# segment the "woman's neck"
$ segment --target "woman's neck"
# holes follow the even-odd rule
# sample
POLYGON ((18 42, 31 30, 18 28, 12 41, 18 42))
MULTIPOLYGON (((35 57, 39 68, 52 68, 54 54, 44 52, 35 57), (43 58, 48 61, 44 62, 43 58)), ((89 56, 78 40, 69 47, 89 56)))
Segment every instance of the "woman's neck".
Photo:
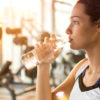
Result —
POLYGON ((96 46, 90 49, 87 49, 86 51, 88 58, 90 68, 89 68, 91 73, 100 73, 100 45, 99 45, 97 46, 96 46))

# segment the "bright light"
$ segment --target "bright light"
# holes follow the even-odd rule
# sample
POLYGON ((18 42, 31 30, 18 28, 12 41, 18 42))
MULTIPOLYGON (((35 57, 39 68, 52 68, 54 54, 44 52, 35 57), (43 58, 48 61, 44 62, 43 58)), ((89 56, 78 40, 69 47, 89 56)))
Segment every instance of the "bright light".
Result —
POLYGON ((61 92, 57 92, 56 95, 58 99, 59 100, 67 100, 67 98, 64 93, 63 91, 59 91, 61 92))
POLYGON ((0 23, 3 18, 3 14, 2 16, 3 10, 3 9, 9 6, 9 0, 0 0, 0 23))
POLYGON ((62 98, 64 96, 64 92, 62 90, 60 93, 59 91, 56 95, 57 97, 62 98))
POLYGON ((13 0, 12 3, 13 7, 18 9, 25 10, 29 9, 34 11, 35 9, 35 11, 39 8, 40 4, 40 1, 38 0, 13 0))
POLYGON ((9 6, 9 0, 0 0, 0 10, 4 8, 5 7, 9 6))

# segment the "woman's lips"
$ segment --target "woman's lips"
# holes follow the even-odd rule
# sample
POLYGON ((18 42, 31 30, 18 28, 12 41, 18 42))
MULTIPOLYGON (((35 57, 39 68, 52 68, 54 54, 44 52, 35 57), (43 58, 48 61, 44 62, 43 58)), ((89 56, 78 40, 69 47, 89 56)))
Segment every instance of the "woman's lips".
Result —
POLYGON ((71 42, 73 39, 69 37, 68 40, 68 42, 71 42))

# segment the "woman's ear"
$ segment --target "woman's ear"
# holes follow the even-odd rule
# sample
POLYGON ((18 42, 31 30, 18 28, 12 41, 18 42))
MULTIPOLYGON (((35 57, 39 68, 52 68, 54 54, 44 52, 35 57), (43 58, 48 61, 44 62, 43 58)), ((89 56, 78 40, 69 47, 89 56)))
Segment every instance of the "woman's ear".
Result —
POLYGON ((97 31, 100 32, 100 23, 98 23, 97 27, 97 31))
POLYGON ((100 32, 100 18, 97 23, 97 31, 100 32))

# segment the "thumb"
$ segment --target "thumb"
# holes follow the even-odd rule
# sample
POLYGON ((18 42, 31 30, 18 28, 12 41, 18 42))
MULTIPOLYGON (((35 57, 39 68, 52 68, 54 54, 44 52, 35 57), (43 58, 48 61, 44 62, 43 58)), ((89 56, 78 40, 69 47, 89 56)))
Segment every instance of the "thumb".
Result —
POLYGON ((60 52, 61 52, 61 48, 59 48, 54 51, 54 55, 55 57, 59 56, 60 52))

